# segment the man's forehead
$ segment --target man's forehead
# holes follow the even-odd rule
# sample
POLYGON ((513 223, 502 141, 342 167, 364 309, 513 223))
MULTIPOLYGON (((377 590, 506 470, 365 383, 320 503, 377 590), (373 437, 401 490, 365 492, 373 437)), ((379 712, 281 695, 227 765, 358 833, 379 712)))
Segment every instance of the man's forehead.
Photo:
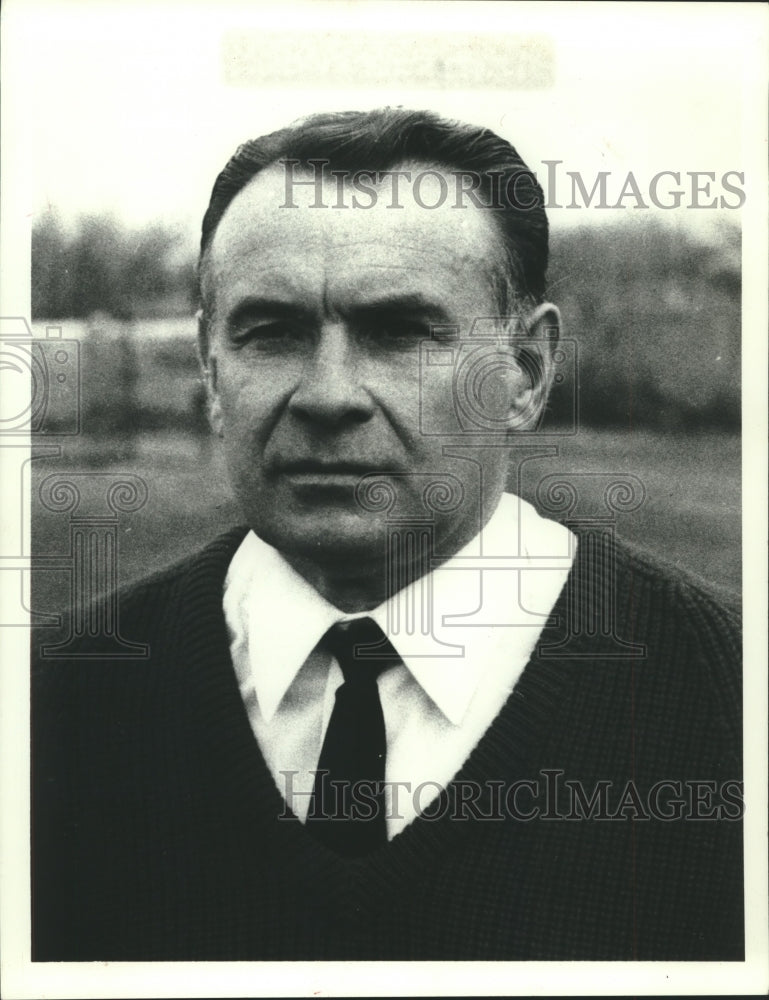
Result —
POLYGON ((501 240, 490 212, 465 203, 457 209, 452 199, 440 199, 450 174, 428 164, 400 164, 376 183, 367 171, 360 174, 286 170, 282 164, 274 164, 259 173, 237 194, 222 217, 211 244, 208 262, 216 279, 247 267, 262 271, 299 267, 321 256, 333 261, 341 257, 363 268, 431 267, 458 270, 475 263, 494 270, 503 264, 501 240), (399 172, 397 196, 393 193, 393 174, 399 172), (420 173, 418 197, 414 197, 414 178, 420 173))

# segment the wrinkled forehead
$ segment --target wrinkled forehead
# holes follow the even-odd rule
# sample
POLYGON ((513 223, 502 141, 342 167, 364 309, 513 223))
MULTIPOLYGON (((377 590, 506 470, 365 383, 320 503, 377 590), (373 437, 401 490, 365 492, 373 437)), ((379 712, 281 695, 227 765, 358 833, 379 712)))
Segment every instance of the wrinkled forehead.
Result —
POLYGON ((399 280, 406 273, 437 276, 449 282, 475 275, 492 289, 506 269, 502 242, 492 211, 476 207, 470 200, 456 198, 456 180, 452 173, 428 164, 403 164, 376 178, 371 172, 307 169, 275 164, 260 172, 238 193, 224 213, 207 252, 202 276, 204 297, 217 298, 235 282, 241 283, 250 276, 264 280, 300 280, 302 275, 322 269, 330 275, 343 272, 345 279, 363 282, 399 280))

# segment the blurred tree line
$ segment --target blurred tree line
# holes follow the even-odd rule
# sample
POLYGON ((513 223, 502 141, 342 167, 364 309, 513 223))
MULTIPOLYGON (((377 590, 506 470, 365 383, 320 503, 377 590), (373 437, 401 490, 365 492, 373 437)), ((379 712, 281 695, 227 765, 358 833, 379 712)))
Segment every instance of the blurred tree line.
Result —
POLYGON ((32 318, 86 318, 95 313, 107 314, 119 320, 184 314, 194 310, 195 290, 195 260, 189 234, 178 228, 159 222, 132 229, 111 215, 86 214, 67 226, 55 210, 49 210, 35 220, 32 231, 32 318))
MULTIPOLYGON (((589 424, 639 425, 663 427, 718 426, 736 429, 741 421, 741 230, 724 222, 705 240, 649 217, 637 218, 603 228, 578 228, 553 235, 548 294, 562 311, 564 337, 576 338, 578 350, 579 409, 581 420, 589 424)), ((568 399, 568 391, 553 395, 552 408, 556 421, 568 399)))
MULTIPOLYGON (((577 341, 578 365, 553 392, 547 419, 551 427, 570 422, 576 396, 579 422, 595 425, 683 428, 706 425, 737 429, 740 421, 740 328, 741 248, 739 228, 724 223, 706 240, 646 215, 600 227, 584 227, 553 233, 548 296, 560 307, 564 323, 563 336, 577 341)), ((116 382, 121 386, 122 425, 154 427, 161 419, 184 426, 187 388, 152 419, 144 383, 151 388, 151 400, 171 384, 194 386, 197 375, 192 326, 177 322, 186 343, 169 343, 170 333, 159 337, 157 318, 182 317, 190 319, 195 308, 195 247, 190 234, 159 222, 133 230, 110 216, 85 215, 66 226, 54 210, 37 218, 32 231, 32 320, 86 319, 92 350, 90 390, 98 408, 113 405, 116 382), (101 398, 99 371, 111 368, 110 389, 101 398), (101 339, 112 347, 98 348, 101 339)), ((197 410, 201 406, 199 392, 191 389, 197 410)))

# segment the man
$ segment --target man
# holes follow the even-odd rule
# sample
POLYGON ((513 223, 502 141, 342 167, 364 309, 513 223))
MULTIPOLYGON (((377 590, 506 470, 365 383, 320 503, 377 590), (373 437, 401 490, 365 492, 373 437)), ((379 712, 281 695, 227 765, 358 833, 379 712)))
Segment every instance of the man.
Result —
POLYGON ((241 147, 217 179, 203 225, 199 342, 212 419, 245 522, 190 559, 118 595, 121 635, 148 648, 146 660, 109 660, 85 637, 74 659, 38 658, 34 674, 33 957, 39 960, 330 959, 739 959, 743 953, 738 642, 737 616, 696 583, 619 544, 603 551, 505 491, 513 446, 538 427, 552 378, 559 313, 546 299, 547 227, 540 188, 511 145, 490 132, 414 111, 320 115, 241 147))

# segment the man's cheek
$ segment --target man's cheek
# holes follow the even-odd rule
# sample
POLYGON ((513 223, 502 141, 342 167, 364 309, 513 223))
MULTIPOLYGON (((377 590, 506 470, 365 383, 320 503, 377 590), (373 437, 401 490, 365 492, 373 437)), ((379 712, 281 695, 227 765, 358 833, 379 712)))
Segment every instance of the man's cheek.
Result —
POLYGON ((429 382, 424 381, 420 388, 422 427, 423 433, 430 437, 432 431, 442 434, 449 434, 456 433, 458 429, 454 381, 450 373, 441 373, 441 377, 436 379, 433 374, 429 382))
POLYGON ((224 381, 220 391, 222 409, 227 423, 231 429, 237 427, 241 432, 245 432, 250 428, 258 427, 267 417, 270 405, 268 390, 255 377, 241 377, 224 381))

